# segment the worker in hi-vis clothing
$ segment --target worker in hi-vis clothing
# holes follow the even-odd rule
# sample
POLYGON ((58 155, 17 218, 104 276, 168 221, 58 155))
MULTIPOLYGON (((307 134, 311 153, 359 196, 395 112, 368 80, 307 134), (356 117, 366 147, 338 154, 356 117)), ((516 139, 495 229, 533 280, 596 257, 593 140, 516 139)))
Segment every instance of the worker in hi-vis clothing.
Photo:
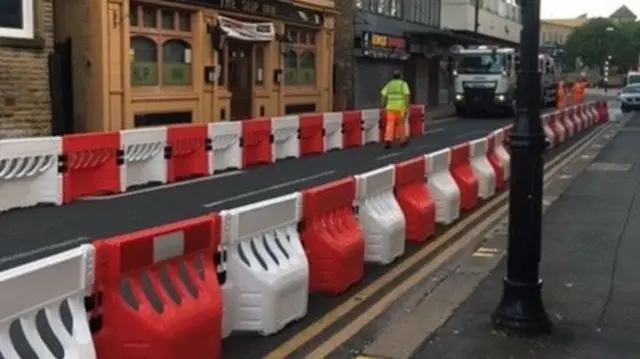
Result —
POLYGON ((557 87, 556 98, 556 107, 560 109, 565 108, 567 103, 566 99, 567 97, 567 88, 566 83, 563 76, 560 80, 557 87))
POLYGON ((386 111, 386 123, 384 131, 384 143, 386 148, 390 148, 393 141, 397 139, 402 147, 408 143, 408 135, 405 131, 405 123, 410 101, 410 90, 408 84, 402 79, 402 75, 400 71, 396 70, 393 75, 393 79, 387 83, 381 91, 382 104, 386 111))

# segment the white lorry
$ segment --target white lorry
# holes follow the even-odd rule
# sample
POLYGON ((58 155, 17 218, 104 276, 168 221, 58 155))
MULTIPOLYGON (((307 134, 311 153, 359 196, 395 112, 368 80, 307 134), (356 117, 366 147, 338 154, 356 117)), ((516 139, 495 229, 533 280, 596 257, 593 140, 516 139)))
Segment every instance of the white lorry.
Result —
MULTIPOLYGON (((456 114, 461 117, 473 116, 482 113, 493 113, 498 112, 509 115, 514 113, 517 84, 517 70, 519 62, 519 56, 516 49, 512 48, 489 46, 477 46, 457 50, 455 57, 457 61, 453 71, 454 81, 456 114)), ((547 55, 540 54, 538 63, 541 74, 541 108, 555 104, 557 87, 560 74, 559 69, 553 58, 547 55)))

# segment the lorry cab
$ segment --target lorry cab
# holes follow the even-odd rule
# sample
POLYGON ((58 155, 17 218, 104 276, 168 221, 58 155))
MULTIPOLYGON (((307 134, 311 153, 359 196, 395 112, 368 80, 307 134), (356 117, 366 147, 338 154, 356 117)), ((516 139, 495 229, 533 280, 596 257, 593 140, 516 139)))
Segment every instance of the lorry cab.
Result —
POLYGON ((453 72, 454 80, 456 112, 458 116, 465 116, 472 113, 483 112, 511 112, 513 108, 513 100, 515 95, 516 75, 516 49, 485 46, 478 46, 459 50, 455 55, 456 61, 453 72))

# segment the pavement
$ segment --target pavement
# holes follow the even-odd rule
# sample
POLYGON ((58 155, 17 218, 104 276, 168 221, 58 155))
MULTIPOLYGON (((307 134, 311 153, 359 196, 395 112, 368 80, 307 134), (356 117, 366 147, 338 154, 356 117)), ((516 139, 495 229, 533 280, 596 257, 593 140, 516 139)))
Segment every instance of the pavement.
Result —
MULTIPOLYGON (((444 324, 427 337, 423 344, 411 357, 416 359, 431 358, 450 359, 469 358, 486 359, 535 358, 564 359, 577 358, 618 359, 640 357, 640 305, 637 299, 640 295, 640 272, 637 267, 640 250, 640 152, 636 149, 640 139, 640 113, 621 121, 614 133, 606 133, 560 174, 545 192, 545 214, 543 218, 543 247, 541 275, 544 281, 543 294, 544 302, 555 329, 550 336, 525 337, 494 330, 489 317, 499 301, 502 291, 502 279, 506 268, 504 256, 494 256, 495 266, 453 313, 444 324)), ((483 247, 487 254, 505 250, 506 231, 500 239, 490 244, 484 244, 454 272, 468 275, 482 272, 478 259, 489 255, 478 255, 483 247)), ((463 281, 453 280, 448 298, 452 302, 456 288, 464 286, 463 281)), ((423 308, 425 313, 437 313, 436 306, 423 308)))

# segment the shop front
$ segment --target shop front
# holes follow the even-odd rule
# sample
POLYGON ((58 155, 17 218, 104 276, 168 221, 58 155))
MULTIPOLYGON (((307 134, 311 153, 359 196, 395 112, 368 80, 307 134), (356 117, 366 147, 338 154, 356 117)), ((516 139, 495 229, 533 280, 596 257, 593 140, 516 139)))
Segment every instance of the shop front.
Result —
POLYGON ((295 2, 236 0, 142 1, 110 0, 90 2, 91 32, 100 35, 86 54, 91 69, 85 79, 84 131, 116 130, 176 123, 207 122, 330 110, 333 48, 333 9, 295 2))
POLYGON ((383 87, 392 77, 394 70, 405 71, 405 67, 410 56, 407 50, 407 40, 403 37, 395 36, 368 31, 364 31, 360 36, 356 38, 356 43, 360 45, 355 50, 356 60, 355 65, 354 108, 376 108, 380 106, 380 92, 383 87))

